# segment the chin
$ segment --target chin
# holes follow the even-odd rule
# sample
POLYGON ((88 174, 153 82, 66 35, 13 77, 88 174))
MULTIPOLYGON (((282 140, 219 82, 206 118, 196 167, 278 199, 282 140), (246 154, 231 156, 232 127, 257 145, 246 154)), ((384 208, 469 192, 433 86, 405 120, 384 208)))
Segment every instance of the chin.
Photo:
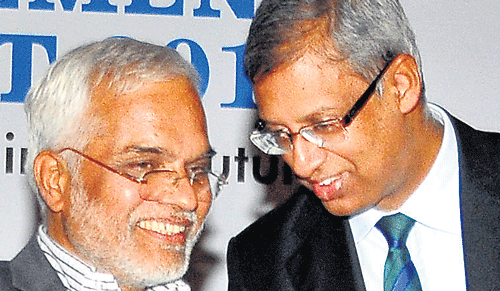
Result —
POLYGON ((325 207, 328 212, 336 216, 352 216, 360 213, 366 210, 365 209, 359 205, 353 205, 347 202, 345 198, 339 198, 329 201, 322 201, 323 206, 325 207))
POLYGON ((151 260, 139 262, 133 262, 129 261, 124 263, 116 269, 113 273, 120 286, 131 286, 138 289, 144 289, 155 286, 170 283, 182 278, 188 269, 191 250, 186 249, 182 252, 176 251, 168 254, 169 259, 151 260))

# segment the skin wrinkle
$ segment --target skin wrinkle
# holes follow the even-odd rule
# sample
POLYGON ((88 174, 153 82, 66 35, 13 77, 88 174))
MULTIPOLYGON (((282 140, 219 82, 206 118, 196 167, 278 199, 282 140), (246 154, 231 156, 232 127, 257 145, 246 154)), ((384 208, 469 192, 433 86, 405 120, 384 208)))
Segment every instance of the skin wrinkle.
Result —
MULTIPOLYGON (((156 278, 151 277, 152 270, 128 260, 114 255, 114 249, 120 249, 132 237, 127 237, 119 235, 114 238, 118 245, 106 247, 105 243, 100 243, 88 245, 80 243, 77 239, 71 239, 78 252, 83 254, 93 265, 99 266, 98 271, 114 273, 120 285, 135 285, 140 281, 145 286, 154 285, 156 282, 165 280, 165 278, 174 278, 183 274, 187 268, 172 269, 171 264, 164 264, 155 267, 156 278), (106 264, 106 262, 115 262, 112 264, 106 264), (148 280, 144 278, 151 278, 148 280)), ((73 196, 71 216, 71 220, 79 222, 79 229, 86 229, 91 228, 91 230, 86 232, 88 241, 100 242, 103 236, 113 234, 105 231, 110 228, 118 228, 120 223, 114 216, 108 217, 103 217, 101 213, 105 206, 95 200, 89 200, 84 193, 80 186, 75 185, 75 192, 73 196)), ((136 208, 131 210, 127 215, 129 233, 132 233, 133 229, 137 227, 138 222, 145 219, 151 219, 156 217, 150 210, 144 214, 138 214, 142 211, 136 208)), ((196 234, 188 240, 186 246, 180 247, 166 245, 160 246, 165 250, 172 250, 178 252, 186 252, 187 248, 187 254, 184 258, 184 266, 188 266, 190 250, 201 233, 202 229, 201 227, 196 234)), ((196 222, 196 214, 193 212, 181 212, 174 215, 190 220, 194 225, 196 222)), ((163 211, 157 211, 161 216, 163 211)), ((154 254, 152 249, 150 254, 154 254)))
POLYGON ((121 37, 112 37, 79 46, 63 55, 50 66, 42 78, 33 84, 25 98, 25 109, 28 123, 29 143, 26 169, 30 185, 38 195, 41 208, 42 225, 49 237, 77 259, 111 275, 118 281, 121 290, 143 290, 148 286, 164 284, 180 279, 188 265, 189 254, 211 205, 211 194, 204 179, 193 185, 186 175, 200 169, 204 173, 206 161, 212 157, 213 151, 208 140, 205 116, 199 93, 199 77, 196 69, 172 48, 121 37), (172 179, 162 175, 170 172, 177 175, 175 184, 169 183, 172 179), (152 175, 149 183, 140 177, 149 172, 162 174, 152 175), (190 161, 198 161, 197 168, 186 169, 190 161))
MULTIPOLYGON (((176 280, 184 274, 188 266, 190 253, 201 231, 212 200, 196 194, 186 178, 173 190, 169 184, 162 189, 155 189, 130 181, 87 160, 80 160, 76 173, 71 176, 73 180, 64 210, 52 216, 61 221, 62 229, 58 229, 56 224, 49 224, 49 234, 68 250, 100 270, 113 274, 123 290, 140 290, 146 287, 176 280), (159 239, 139 227, 139 222, 145 219, 186 227, 186 241, 159 239)), ((145 83, 140 89, 117 96, 110 90, 93 92, 102 102, 93 102, 89 108, 94 111, 102 123, 98 140, 94 139, 85 149, 85 154, 108 165, 115 165, 134 156, 141 159, 160 161, 165 166, 185 176, 185 163, 205 158, 212 153, 206 132, 205 116, 196 92, 184 76, 161 82, 145 83), (180 106, 188 110, 177 111, 180 106), (110 107, 102 107, 103 103, 110 107)))
MULTIPOLYGON (((395 209, 403 203, 426 175, 439 149, 442 129, 434 122, 430 122, 425 118, 423 102, 418 101, 419 91, 411 89, 403 92, 395 87, 406 84, 404 74, 399 73, 408 69, 408 57, 402 56, 389 68, 381 81, 386 87, 383 98, 376 95, 371 98, 349 127, 347 143, 336 146, 331 150, 321 149, 299 136, 294 137, 294 150, 282 156, 306 186, 312 189, 331 213, 338 215, 353 215, 375 206, 385 210, 395 209), (337 191, 332 188, 318 187, 318 183, 333 178, 342 185, 337 191), (429 147, 419 144, 422 139, 428 141, 429 147), (415 102, 412 106, 403 105, 415 102)), ((362 77, 351 73, 349 65, 344 62, 334 64, 329 62, 321 55, 307 53, 301 59, 289 65, 279 67, 256 84, 254 88, 262 119, 286 128, 291 132, 297 132, 301 127, 309 125, 310 116, 321 115, 325 108, 337 108, 337 112, 328 118, 343 116, 369 84, 362 77), (315 102, 310 103, 310 92, 314 92, 315 102)), ((412 73, 418 72, 412 61, 411 63, 412 73)))

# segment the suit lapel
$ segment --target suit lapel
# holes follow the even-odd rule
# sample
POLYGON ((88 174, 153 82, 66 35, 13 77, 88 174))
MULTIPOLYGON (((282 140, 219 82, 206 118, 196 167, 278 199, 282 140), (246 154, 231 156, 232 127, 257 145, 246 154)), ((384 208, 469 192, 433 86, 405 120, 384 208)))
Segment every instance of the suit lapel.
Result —
POLYGON ((311 192, 299 199, 297 206, 291 213, 283 232, 281 253, 279 257, 284 258, 285 269, 281 281, 291 285, 283 290, 313 290, 317 291, 338 290, 346 291, 351 290, 365 290, 360 268, 348 222, 346 218, 337 217, 327 212, 320 202, 311 192))
POLYGON ((464 256, 468 290, 496 290, 500 284, 500 236, 500 158, 499 152, 500 138, 498 134, 479 132, 451 117, 457 132, 459 153, 461 214, 464 256))
POLYGON ((27 245, 13 260, 11 264, 11 268, 13 284, 18 289, 26 291, 62 291, 66 290, 63 286, 56 273, 47 260, 39 247, 35 236, 33 236, 27 245))

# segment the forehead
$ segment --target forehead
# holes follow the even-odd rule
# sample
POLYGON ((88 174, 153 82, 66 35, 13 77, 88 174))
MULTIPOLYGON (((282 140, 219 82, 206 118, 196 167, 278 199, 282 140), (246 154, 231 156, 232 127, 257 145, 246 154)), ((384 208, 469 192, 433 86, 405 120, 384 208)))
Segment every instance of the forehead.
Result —
POLYGON ((127 149, 138 148, 157 148, 175 154, 195 155, 199 152, 206 152, 208 144, 204 111, 196 90, 186 77, 176 77, 165 81, 147 83, 135 86, 133 90, 124 92, 115 92, 113 88, 99 87, 94 91, 90 113, 96 117, 99 123, 97 132, 98 140, 94 145, 102 150, 112 150, 118 153, 127 149))
POLYGON ((291 122, 302 122, 307 123, 309 117, 314 116, 320 118, 323 113, 329 117, 342 117, 353 103, 353 88, 364 82, 361 77, 357 76, 345 62, 338 62, 330 61, 325 57, 308 53, 298 60, 288 65, 279 67, 255 84, 254 89, 261 117, 270 122, 282 123, 291 122))

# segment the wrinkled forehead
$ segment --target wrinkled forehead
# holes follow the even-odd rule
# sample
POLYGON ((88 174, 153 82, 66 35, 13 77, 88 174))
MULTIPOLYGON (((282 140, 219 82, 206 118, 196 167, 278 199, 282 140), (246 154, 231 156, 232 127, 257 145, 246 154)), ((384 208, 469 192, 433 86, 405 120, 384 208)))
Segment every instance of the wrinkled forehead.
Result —
POLYGON ((177 77, 157 82, 150 82, 138 84, 125 91, 119 90, 105 86, 98 87, 94 90, 92 104, 89 111, 89 115, 93 121, 90 125, 94 127, 95 136, 102 140, 102 145, 105 140, 110 148, 130 148, 134 147, 167 148, 172 151, 186 151, 185 147, 189 147, 195 151, 203 152, 207 150, 208 146, 207 130, 204 111, 200 99, 196 90, 186 77, 177 77))
POLYGON ((175 109, 184 106, 184 109, 199 110, 203 111, 199 94, 195 86, 187 76, 171 74, 156 78, 144 78, 139 76, 133 75, 121 77, 108 76, 91 86, 91 110, 96 112, 109 113, 116 112, 121 107, 114 107, 111 105, 128 106, 132 107, 147 104, 160 104, 165 108, 167 107, 173 110, 172 115, 175 115, 175 109))

